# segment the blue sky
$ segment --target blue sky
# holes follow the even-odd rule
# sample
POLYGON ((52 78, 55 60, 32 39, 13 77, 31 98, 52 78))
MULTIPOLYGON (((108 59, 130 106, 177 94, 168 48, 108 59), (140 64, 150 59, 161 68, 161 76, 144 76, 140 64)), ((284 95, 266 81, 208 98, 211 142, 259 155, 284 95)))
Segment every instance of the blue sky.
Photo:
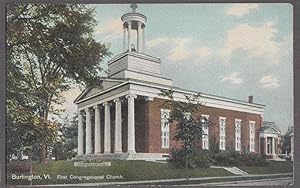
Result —
MULTIPOLYGON (((162 59, 162 75, 172 79, 175 86, 211 94, 233 98, 246 101, 249 95, 254 95, 254 102, 266 105, 264 116, 264 120, 273 121, 285 132, 289 126, 293 125, 293 45, 292 41, 293 31, 293 7, 289 4, 201 4, 139 4, 137 11, 147 16, 146 31, 146 53, 162 59)), ((120 17, 131 10, 128 4, 115 5, 90 5, 96 7, 96 18, 98 22, 94 35, 97 41, 110 44, 112 53, 116 55, 122 52, 122 24, 120 17)), ((69 105, 69 109, 73 109, 71 102, 74 98, 76 92, 72 91, 67 96, 69 105)))

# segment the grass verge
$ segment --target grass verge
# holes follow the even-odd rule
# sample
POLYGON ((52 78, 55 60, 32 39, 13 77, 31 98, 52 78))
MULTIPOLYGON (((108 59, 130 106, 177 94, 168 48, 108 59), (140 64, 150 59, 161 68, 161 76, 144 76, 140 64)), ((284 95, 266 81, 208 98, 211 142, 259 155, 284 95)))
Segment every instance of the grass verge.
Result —
POLYGON ((268 161, 271 163, 267 166, 244 166, 238 167, 241 169, 249 173, 250 174, 271 174, 288 173, 293 173, 293 162, 289 161, 268 161))

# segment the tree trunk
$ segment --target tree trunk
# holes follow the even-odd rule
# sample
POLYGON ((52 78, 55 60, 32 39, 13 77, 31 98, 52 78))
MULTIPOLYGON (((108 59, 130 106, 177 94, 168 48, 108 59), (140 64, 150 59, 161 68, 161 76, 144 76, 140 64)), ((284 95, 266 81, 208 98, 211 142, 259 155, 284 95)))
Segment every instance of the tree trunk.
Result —
POLYGON ((186 184, 189 184, 189 173, 188 164, 188 160, 187 156, 185 161, 186 167, 186 184))
MULTIPOLYGON (((32 157, 32 149, 30 148, 28 153, 29 159, 29 163, 30 167, 29 174, 32 175, 33 171, 32 157)), ((32 181, 30 181, 30 185, 32 185, 32 181)))
POLYGON ((46 161, 46 143, 44 139, 45 138, 41 138, 40 147, 40 161, 41 163, 45 163, 46 161))

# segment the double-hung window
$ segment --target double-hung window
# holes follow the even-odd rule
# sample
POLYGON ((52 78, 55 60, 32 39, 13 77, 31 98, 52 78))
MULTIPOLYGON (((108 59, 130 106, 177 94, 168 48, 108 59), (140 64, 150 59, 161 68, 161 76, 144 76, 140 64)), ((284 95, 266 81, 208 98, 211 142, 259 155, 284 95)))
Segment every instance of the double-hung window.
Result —
POLYGON ((204 123, 204 125, 202 127, 203 134, 202 135, 202 149, 209 149, 209 129, 208 125, 209 115, 202 115, 203 120, 205 120, 204 123))
POLYGON ((166 109, 161 109, 161 147, 164 148, 169 148, 169 119, 170 110, 166 109))
POLYGON ((225 150, 226 146, 226 118, 224 117, 219 117, 220 134, 220 142, 219 146, 220 150, 225 150))
POLYGON ((241 151, 241 120, 239 119, 235 119, 235 150, 237 151, 241 151))
POLYGON ((249 130, 250 146, 250 152, 254 152, 255 150, 255 126, 256 122, 254 121, 249 121, 249 130))

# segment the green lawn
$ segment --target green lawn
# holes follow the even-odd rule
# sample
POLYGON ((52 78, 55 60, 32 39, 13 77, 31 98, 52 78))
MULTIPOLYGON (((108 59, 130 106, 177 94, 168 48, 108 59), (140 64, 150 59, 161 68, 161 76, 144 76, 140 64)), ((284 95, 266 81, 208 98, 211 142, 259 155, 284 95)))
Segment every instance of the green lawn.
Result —
MULTIPOLYGON (((85 168, 81 167, 74 167, 73 162, 69 161, 50 161, 46 164, 41 164, 37 163, 34 165, 33 174, 37 174, 41 175, 46 174, 50 174, 52 178, 51 180, 33 180, 33 184, 46 184, 69 183, 101 182, 118 181, 150 180, 165 179, 185 178, 185 169, 175 169, 171 167, 167 164, 158 163, 154 162, 140 161, 117 161, 112 161, 112 165, 109 167, 89 167, 85 168), (106 180, 108 179, 100 180, 85 180, 63 179, 56 179, 57 175, 67 175, 94 176, 111 175, 115 176, 122 175, 124 179, 106 180)), ((227 176, 232 174, 222 169, 217 169, 208 168, 204 169, 190 169, 190 177, 199 177, 222 176, 227 176)), ((8 171, 8 184, 29 184, 29 180, 13 180, 11 179, 13 171, 8 171)), ((23 174, 21 173, 14 173, 17 174, 23 174)))
MULTIPOLYGON (((112 161, 112 166, 108 167, 74 167, 72 161, 50 161, 46 164, 35 163, 33 167, 33 174, 40 175, 47 174, 51 175, 51 179, 33 180, 33 184, 52 184, 75 183, 90 183, 99 182, 122 181, 147 180, 170 179, 185 178, 185 169, 175 169, 164 163, 160 163, 143 161, 117 161, 112 161), (70 179, 70 175, 87 176, 97 176, 99 177, 108 175, 117 176, 121 175, 123 179, 110 179, 86 180, 70 179), (57 175, 66 175, 68 179, 57 179, 57 175)), ((263 167, 239 167, 250 174, 267 174, 288 173, 292 173, 293 167, 291 162, 283 162, 271 161, 269 166, 263 167)), ((19 164, 15 162, 8 164, 8 184, 29 184, 29 180, 12 180, 12 174, 28 174, 28 167, 25 167, 24 162, 18 165, 19 164)), ((229 176, 233 175, 223 169, 209 168, 203 169, 190 169, 190 177, 206 177, 229 176)))
POLYGON ((249 173, 250 174, 270 174, 287 173, 293 173, 293 162, 289 161, 270 161, 270 165, 266 166, 250 166, 238 167, 241 169, 249 173))

